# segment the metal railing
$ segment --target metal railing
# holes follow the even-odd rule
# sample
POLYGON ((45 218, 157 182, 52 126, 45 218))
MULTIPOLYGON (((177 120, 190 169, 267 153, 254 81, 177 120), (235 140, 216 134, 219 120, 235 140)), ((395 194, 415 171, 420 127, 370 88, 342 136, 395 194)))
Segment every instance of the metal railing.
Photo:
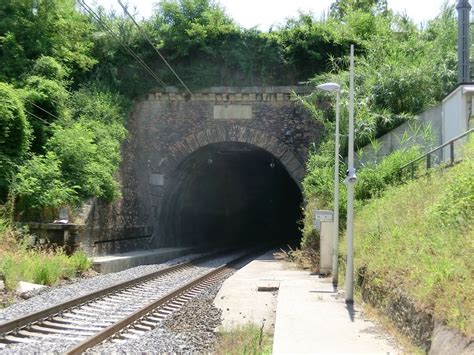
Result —
MULTIPOLYGON (((453 138, 444 144, 433 149, 416 159, 401 167, 398 171, 398 175, 401 179, 405 170, 409 168, 411 180, 415 178, 416 164, 424 159, 426 160, 426 170, 428 170, 434 166, 432 158, 436 152, 440 151, 440 156, 444 157, 442 149, 443 149, 449 146, 449 160, 446 162, 449 162, 448 166, 454 165, 455 161, 455 142, 463 138, 469 136, 473 131, 474 133, 474 128, 473 128, 460 135, 453 138)), ((446 159, 442 159, 437 165, 447 160, 446 159)))

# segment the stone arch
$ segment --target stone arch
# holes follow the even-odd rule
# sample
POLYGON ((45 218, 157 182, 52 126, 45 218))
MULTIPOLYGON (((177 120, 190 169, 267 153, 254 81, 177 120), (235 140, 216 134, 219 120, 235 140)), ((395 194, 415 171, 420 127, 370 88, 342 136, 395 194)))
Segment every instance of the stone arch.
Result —
POLYGON ((172 158, 170 169, 172 171, 188 156, 199 149, 213 143, 228 142, 235 142, 251 144, 265 150, 271 154, 282 163, 288 173, 296 183, 300 189, 302 181, 304 177, 304 160, 294 151, 287 145, 274 136, 262 130, 240 125, 222 125, 220 126, 212 127, 187 135, 180 141, 170 146, 169 151, 172 158))

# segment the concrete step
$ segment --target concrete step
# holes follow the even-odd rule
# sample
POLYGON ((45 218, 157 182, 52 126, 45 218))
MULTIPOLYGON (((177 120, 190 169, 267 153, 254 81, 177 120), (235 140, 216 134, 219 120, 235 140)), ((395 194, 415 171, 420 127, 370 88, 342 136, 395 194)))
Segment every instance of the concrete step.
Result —
POLYGON ((104 274, 121 271, 135 266, 162 263, 171 259, 192 253, 194 248, 159 248, 159 249, 135 251, 121 254, 110 255, 95 257, 93 259, 93 268, 98 272, 104 274))

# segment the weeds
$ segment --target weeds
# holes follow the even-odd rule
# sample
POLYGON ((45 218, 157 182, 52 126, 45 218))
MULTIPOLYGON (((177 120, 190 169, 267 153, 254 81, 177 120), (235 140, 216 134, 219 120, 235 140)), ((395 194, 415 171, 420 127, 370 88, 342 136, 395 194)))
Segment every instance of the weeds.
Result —
POLYGON ((62 249, 48 250, 35 249, 31 250, 20 249, 15 252, 9 252, 3 253, 0 263, 0 272, 4 276, 7 289, 13 290, 19 281, 25 281, 45 285, 52 285, 57 283, 62 279, 73 278, 78 272, 81 273, 90 268, 91 263, 82 251, 71 256, 67 256, 62 249))
POLYGON ((52 285, 57 283, 62 279, 74 277, 78 272, 81 273, 90 268, 91 262, 82 251, 77 252, 70 256, 66 255, 62 248, 51 249, 31 248, 27 247, 26 239, 29 237, 25 230, 14 228, 8 220, 0 215, 0 273, 5 280, 5 285, 8 290, 14 290, 19 281, 25 281, 45 285, 52 285))
POLYGON ((263 330, 263 323, 260 327, 254 324, 249 324, 235 328, 236 329, 221 331, 219 334, 218 341, 215 350, 216 354, 236 355, 245 354, 272 354, 272 337, 263 330))
POLYGON ((300 249, 293 249, 288 245, 289 250, 287 251, 282 249, 278 252, 275 253, 275 257, 289 262, 293 262, 297 264, 300 268, 304 269, 308 269, 312 272, 319 273, 320 261, 320 254, 318 249, 314 249, 309 247, 304 247, 300 249))

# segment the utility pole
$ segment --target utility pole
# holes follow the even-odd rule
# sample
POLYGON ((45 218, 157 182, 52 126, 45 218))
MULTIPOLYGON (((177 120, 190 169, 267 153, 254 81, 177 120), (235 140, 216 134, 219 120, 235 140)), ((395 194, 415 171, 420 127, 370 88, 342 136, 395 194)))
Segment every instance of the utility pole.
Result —
POLYGON ((458 84, 463 84, 471 82, 469 63, 470 57, 469 53, 470 45, 470 40, 469 36, 470 28, 470 14, 471 6, 468 0, 458 0, 456 8, 458 12, 458 84))
POLYGON ((354 202, 354 186, 356 181, 356 177, 354 165, 354 45, 351 45, 350 52, 350 89, 349 112, 349 131, 348 154, 348 168, 346 180, 347 186, 347 252, 346 275, 346 288, 345 303, 353 303, 353 234, 354 202))

